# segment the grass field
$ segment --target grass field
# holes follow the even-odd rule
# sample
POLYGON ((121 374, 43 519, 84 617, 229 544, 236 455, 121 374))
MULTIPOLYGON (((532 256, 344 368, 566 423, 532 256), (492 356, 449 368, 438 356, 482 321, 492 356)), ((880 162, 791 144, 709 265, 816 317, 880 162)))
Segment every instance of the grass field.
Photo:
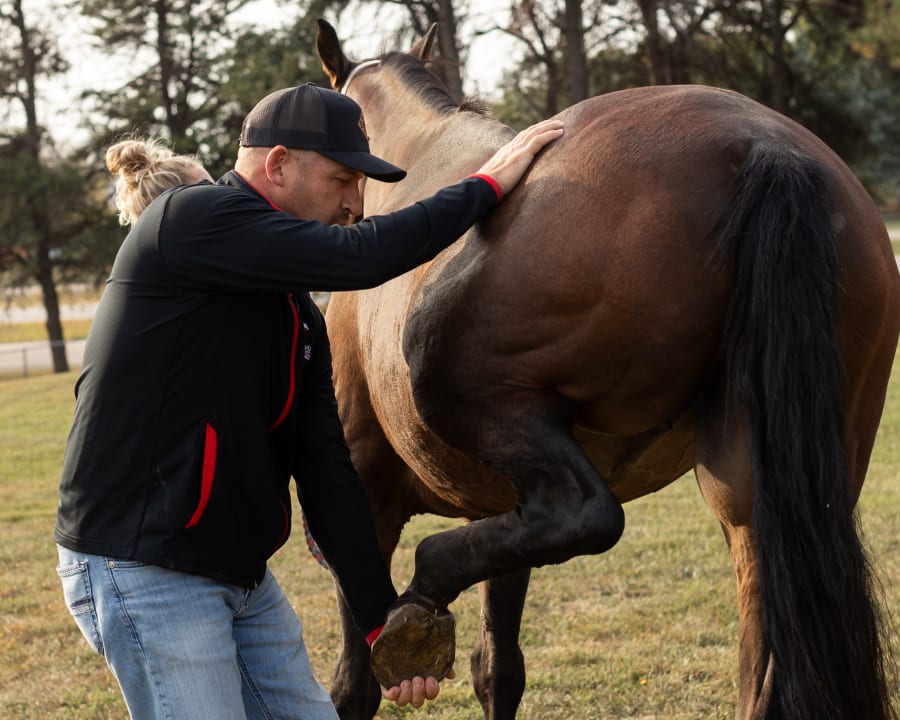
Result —
MULTIPOLYGON (((657 495, 628 504, 626 533, 619 545, 605 556, 581 558, 535 572, 524 620, 522 643, 528 670, 528 686, 518 717, 528 720, 623 718, 673 720, 715 720, 733 717, 736 694, 736 651, 737 617, 732 573, 719 527, 699 496, 692 474, 657 495)), ((0 382, 0 676, 0 717, 39 720, 125 718, 124 707, 105 664, 90 652, 66 613, 55 571, 55 550, 52 539, 58 474, 73 405, 74 373, 0 382)), ((861 504, 862 523, 885 582, 890 606, 900 607, 900 367, 897 363, 875 452, 861 504)), ((339 638, 330 578, 307 553, 297 536, 273 559, 273 567, 303 620, 317 673, 327 685, 339 638)), ((458 619, 458 679, 444 683, 441 698, 424 711, 383 706, 378 718, 428 717, 444 720, 481 717, 469 683, 468 658, 478 623, 477 591, 471 588, 452 607, 458 619)), ((452 521, 422 516, 407 526, 395 564, 395 580, 402 587, 410 577, 413 548, 422 537, 452 525, 452 521)), ((894 653, 900 652, 897 634, 893 634, 894 653)))

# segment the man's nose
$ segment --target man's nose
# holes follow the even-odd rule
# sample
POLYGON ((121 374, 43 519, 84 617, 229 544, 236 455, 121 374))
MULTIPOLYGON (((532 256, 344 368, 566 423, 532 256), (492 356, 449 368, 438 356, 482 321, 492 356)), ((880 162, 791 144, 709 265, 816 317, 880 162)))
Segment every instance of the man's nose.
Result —
POLYGON ((344 201, 344 207, 351 216, 355 219, 361 217, 363 211, 362 188, 362 182, 350 189, 346 195, 344 201))

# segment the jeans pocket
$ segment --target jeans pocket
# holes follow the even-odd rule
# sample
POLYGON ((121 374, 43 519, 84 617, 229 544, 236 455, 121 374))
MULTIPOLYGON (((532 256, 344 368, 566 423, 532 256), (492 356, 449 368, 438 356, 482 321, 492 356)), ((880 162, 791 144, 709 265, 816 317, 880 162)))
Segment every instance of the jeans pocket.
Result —
POLYGON ((77 562, 57 567, 57 572, 62 583, 64 597, 68 608, 76 624, 90 647, 99 655, 103 655, 103 644, 99 629, 99 625, 92 592, 91 583, 87 562, 77 562))

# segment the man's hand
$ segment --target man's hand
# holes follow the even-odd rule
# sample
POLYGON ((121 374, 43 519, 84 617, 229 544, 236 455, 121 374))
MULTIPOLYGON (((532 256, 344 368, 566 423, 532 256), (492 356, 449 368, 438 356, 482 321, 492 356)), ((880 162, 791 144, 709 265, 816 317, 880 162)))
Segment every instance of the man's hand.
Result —
POLYGON ((545 146, 562 135, 564 131, 562 121, 551 119, 534 124, 519 133, 510 141, 501 147, 476 173, 490 176, 498 183, 505 196, 518 182, 524 174, 539 151, 545 146))
MULTIPOLYGON (((426 678, 416 677, 411 680, 403 680, 400 685, 387 689, 382 687, 382 697, 396 703, 400 708, 410 704, 415 708, 420 708, 428 700, 434 700, 440 692, 439 682, 433 677, 426 678)), ((451 669, 446 678, 455 678, 455 671, 451 669)))

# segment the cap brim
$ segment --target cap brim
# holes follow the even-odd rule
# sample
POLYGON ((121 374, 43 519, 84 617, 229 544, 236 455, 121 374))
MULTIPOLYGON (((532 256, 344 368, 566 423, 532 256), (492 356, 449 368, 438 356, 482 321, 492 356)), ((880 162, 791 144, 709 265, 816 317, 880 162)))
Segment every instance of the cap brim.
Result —
POLYGON ((320 150, 316 149, 317 152, 350 168, 361 172, 368 177, 384 182, 392 183, 402 180, 406 175, 406 171, 369 153, 357 151, 342 151, 320 150))

